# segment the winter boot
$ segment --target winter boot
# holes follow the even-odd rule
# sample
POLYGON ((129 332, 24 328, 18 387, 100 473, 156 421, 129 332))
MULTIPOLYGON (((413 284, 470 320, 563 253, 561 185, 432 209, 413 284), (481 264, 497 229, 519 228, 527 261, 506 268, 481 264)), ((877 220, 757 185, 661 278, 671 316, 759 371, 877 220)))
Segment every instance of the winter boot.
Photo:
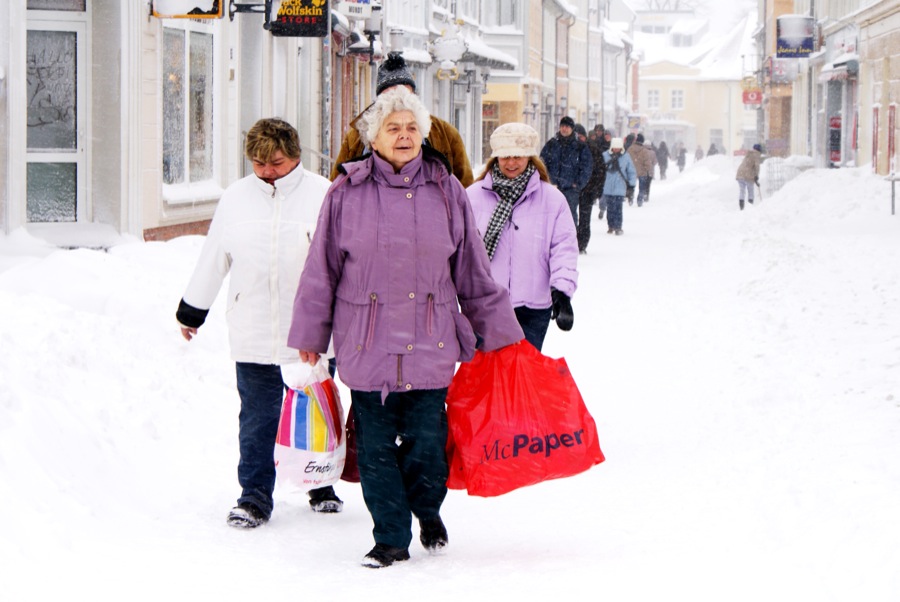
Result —
POLYGON ((403 561, 408 560, 410 556, 407 548, 399 548, 380 543, 378 543, 370 552, 366 554, 362 561, 362 566, 370 568, 384 568, 390 566, 396 561, 403 561))
POLYGON ((436 553, 441 551, 448 545, 448 536, 447 531, 440 517, 430 519, 420 520, 420 541, 425 549, 432 553, 436 553))
POLYGON ((246 502, 242 502, 230 511, 226 520, 228 525, 240 529, 251 529, 265 524, 269 518, 253 504, 246 502))
POLYGON ((740 199, 739 200, 739 204, 740 210, 744 210, 744 199, 742 198, 740 199))
POLYGON ((335 494, 333 487, 329 486, 321 488, 310 490, 309 495, 310 498, 309 502, 313 511, 321 513, 338 513, 342 511, 343 503, 335 494))

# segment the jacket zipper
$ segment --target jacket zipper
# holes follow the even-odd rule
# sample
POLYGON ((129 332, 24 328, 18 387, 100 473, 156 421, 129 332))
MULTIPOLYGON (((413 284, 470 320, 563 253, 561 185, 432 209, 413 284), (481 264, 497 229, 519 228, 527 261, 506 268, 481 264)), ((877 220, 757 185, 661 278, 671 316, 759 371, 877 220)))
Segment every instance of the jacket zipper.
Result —
POLYGON ((433 333, 433 319, 434 301, 434 297, 433 293, 429 293, 427 298, 428 300, 427 310, 426 331, 430 337, 433 333))
POLYGON ((375 319, 376 315, 377 301, 377 294, 373 292, 374 293, 370 293, 370 301, 367 336, 366 338, 365 345, 366 350, 370 349, 372 343, 374 338, 375 319))

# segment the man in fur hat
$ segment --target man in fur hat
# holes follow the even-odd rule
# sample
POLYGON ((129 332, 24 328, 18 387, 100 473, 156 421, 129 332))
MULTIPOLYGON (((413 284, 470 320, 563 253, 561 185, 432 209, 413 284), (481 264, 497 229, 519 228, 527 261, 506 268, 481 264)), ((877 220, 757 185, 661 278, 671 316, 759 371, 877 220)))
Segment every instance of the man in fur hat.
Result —
MULTIPOLYGON (((449 123, 432 114, 430 134, 424 143, 441 153, 448 160, 451 171, 465 187, 471 185, 474 180, 471 167, 463 141, 457 129, 449 123)), ((376 90, 377 95, 395 86, 402 85, 408 87, 412 92, 416 93, 416 85, 411 72, 400 52, 390 52, 378 70, 376 90)), ((343 140, 340 150, 333 164, 330 179, 334 180, 338 174, 338 165, 361 156, 369 151, 360 139, 359 130, 364 128, 361 120, 365 110, 352 120, 343 140)))

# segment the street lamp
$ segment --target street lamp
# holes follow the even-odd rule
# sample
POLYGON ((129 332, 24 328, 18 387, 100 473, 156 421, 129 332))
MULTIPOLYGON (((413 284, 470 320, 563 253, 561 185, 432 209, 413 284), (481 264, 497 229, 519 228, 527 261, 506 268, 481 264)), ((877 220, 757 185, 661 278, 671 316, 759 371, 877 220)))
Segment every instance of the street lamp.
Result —
POLYGON ((364 20, 364 32, 369 42, 369 59, 371 72, 372 98, 376 97, 377 81, 377 67, 374 60, 375 52, 375 38, 381 31, 382 21, 381 6, 377 4, 373 4, 371 8, 371 15, 364 20))

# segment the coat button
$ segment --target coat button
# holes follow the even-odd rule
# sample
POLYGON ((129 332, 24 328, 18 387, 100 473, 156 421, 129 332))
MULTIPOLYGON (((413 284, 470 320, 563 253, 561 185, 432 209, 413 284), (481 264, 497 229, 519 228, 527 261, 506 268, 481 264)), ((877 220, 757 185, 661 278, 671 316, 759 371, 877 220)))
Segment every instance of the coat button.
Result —
POLYGON ((407 390, 411 390, 412 389, 412 385, 409 383, 408 382, 405 386, 406 391, 407 390))
POLYGON ((408 183, 410 180, 411 179, 407 176, 406 178, 405 176, 403 181, 408 183))
POLYGON ((439 342, 437 347, 442 349, 444 347, 444 343, 443 342, 439 342))
POLYGON ((358 352, 359 351, 363 348, 362 347, 359 343, 356 348, 358 352))
POLYGON ((414 346, 412 344, 408 344, 407 346, 407 350, 412 351, 414 346))
POLYGON ((406 198, 411 199, 413 195, 411 195, 413 194, 408 192, 407 194, 406 192, 406 198))
POLYGON ((408 295, 410 299, 414 299, 415 298, 415 294, 414 292, 410 292, 408 295))

